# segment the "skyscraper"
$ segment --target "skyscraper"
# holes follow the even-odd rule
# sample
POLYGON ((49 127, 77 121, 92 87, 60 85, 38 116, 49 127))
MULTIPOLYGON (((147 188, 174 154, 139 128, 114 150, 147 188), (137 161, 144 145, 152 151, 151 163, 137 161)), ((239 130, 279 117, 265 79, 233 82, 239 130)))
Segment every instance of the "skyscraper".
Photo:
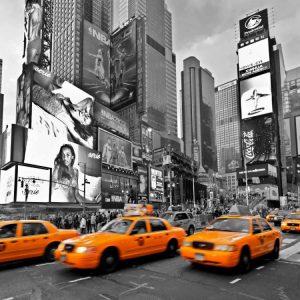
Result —
POLYGON ((181 76, 182 80, 183 131, 184 153, 198 162, 200 167, 204 167, 206 171, 209 169, 216 171, 217 169, 217 154, 215 140, 216 129, 215 124, 215 104, 214 83, 214 79, 212 75, 208 70, 201 67, 198 59, 194 57, 189 57, 183 61, 184 69, 181 76))
POLYGON ((0 60, 0 134, 2 133, 3 119, 3 95, 1 94, 2 78, 2 64, 3 62, 1 58, 0 60))
POLYGON ((0 92, 1 94, 2 84, 2 67, 3 61, 4 60, 0 59, 0 92))

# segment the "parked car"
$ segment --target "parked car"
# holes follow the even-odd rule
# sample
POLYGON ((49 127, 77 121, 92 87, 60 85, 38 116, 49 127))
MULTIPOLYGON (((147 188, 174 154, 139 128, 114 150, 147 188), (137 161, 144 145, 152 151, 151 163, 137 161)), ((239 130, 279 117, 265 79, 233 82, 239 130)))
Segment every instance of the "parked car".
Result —
POLYGON ((183 211, 168 211, 161 217, 167 220, 171 225, 176 227, 180 227, 184 229, 188 235, 190 235, 194 234, 196 228, 195 223, 194 217, 192 213, 183 211))

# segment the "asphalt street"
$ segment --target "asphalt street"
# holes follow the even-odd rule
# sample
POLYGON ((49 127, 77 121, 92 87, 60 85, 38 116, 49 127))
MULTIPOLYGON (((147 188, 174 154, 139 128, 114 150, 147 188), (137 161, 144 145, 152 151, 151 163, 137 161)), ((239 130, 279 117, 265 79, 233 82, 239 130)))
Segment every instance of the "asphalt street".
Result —
POLYGON ((169 258, 159 255, 129 261, 122 264, 117 272, 107 275, 91 271, 82 271, 74 270, 57 263, 45 263, 40 260, 34 260, 4 265, 0 266, 0 299, 10 300, 19 299, 94 299, 218 299, 254 299, 258 300, 267 299, 296 300, 300 299, 300 234, 283 233, 284 242, 279 261, 272 261, 265 258, 255 261, 250 272, 242 275, 232 270, 194 266, 178 257, 169 258))

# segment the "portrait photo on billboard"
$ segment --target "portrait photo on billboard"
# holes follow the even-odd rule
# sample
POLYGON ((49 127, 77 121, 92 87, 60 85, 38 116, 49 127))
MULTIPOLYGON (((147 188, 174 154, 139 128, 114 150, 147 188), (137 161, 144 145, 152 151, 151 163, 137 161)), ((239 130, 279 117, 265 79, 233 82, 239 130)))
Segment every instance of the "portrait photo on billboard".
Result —
POLYGON ((21 126, 29 128, 30 127, 31 113, 31 85, 32 79, 31 72, 31 68, 24 65, 23 66, 23 71, 17 81, 16 107, 16 124, 20 125, 21 126))
POLYGON ((270 73, 267 73, 240 81, 241 106, 241 115, 242 119, 250 118, 266 114, 273 112, 272 100, 271 83, 271 78, 270 73))
POLYGON ((270 69, 270 65, 269 48, 268 38, 266 38, 247 45, 238 49, 239 74, 239 77, 242 78, 249 76, 256 73, 264 71, 270 69))
POLYGON ((50 179, 51 173, 51 169, 45 169, 41 168, 18 165, 17 168, 17 174, 18 178, 17 183, 16 202, 25 202, 25 200, 28 202, 37 202, 48 203, 50 200, 50 191, 51 183, 50 179), (28 190, 28 195, 26 200, 26 194, 25 190, 27 184, 28 190))
POLYGON ((121 167, 127 169, 132 169, 132 146, 131 142, 109 132, 99 128, 98 131, 98 151, 102 153, 102 162, 117 167, 121 167))
POLYGON ((102 31, 99 27, 85 20, 84 21, 83 55, 82 84, 83 91, 84 90, 93 96, 94 96, 96 101, 103 104, 110 106, 110 36, 102 31))
POLYGON ((15 181, 15 166, 13 166, 6 170, 0 170, 0 204, 5 204, 14 202, 15 181))
POLYGON ((94 98, 88 94, 66 81, 57 85, 57 80, 53 85, 50 81, 42 80, 48 76, 42 76, 48 73, 40 73, 35 70, 34 75, 39 82, 43 81, 42 86, 34 82, 32 89, 32 102, 43 109, 43 110, 56 118, 63 123, 68 130, 69 141, 73 142, 92 149, 96 147, 96 136, 97 132, 93 125, 93 108, 94 98))
POLYGON ((136 94, 137 75, 136 60, 136 23, 137 22, 133 21, 125 27, 111 37, 111 55, 110 59, 111 93, 111 106, 115 107, 135 100, 136 94))
POLYGON ((27 136, 26 147, 24 158, 24 162, 28 164, 32 164, 52 169, 52 191, 51 202, 61 202, 78 203, 82 204, 84 200, 84 191, 83 184, 85 179, 90 183, 85 185, 85 201, 95 203, 99 201, 101 190, 101 154, 96 151, 68 141, 63 142, 62 140, 41 134, 33 130, 28 130, 27 136))
POLYGON ((147 170, 146 172, 142 172, 138 175, 139 177, 138 192, 139 195, 147 195, 148 193, 148 179, 147 170))
POLYGON ((275 125, 274 121, 272 117, 263 116, 263 117, 253 119, 249 120, 242 120, 241 125, 241 132, 243 155, 246 159, 247 163, 273 161, 277 159, 276 153, 275 130, 275 125))

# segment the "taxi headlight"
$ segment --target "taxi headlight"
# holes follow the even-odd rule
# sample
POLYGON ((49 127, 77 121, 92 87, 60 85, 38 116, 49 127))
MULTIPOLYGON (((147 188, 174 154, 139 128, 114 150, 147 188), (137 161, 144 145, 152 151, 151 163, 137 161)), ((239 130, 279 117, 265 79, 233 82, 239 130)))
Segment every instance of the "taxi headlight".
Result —
POLYGON ((286 226, 288 224, 285 222, 281 222, 281 225, 286 226))
POLYGON ((236 251, 236 247, 232 245, 215 245, 214 250, 218 251, 222 251, 231 252, 236 251))
POLYGON ((188 241, 183 241, 183 247, 191 247, 192 246, 192 242, 188 241))
POLYGON ((95 247, 88 247, 80 246, 81 247, 77 247, 75 250, 76 253, 87 253, 85 254, 95 253, 97 252, 97 248, 95 247))
POLYGON ((274 219, 275 220, 279 219, 275 216, 274 219))
POLYGON ((65 244, 64 243, 60 243, 57 249, 57 250, 62 251, 64 248, 65 244))

